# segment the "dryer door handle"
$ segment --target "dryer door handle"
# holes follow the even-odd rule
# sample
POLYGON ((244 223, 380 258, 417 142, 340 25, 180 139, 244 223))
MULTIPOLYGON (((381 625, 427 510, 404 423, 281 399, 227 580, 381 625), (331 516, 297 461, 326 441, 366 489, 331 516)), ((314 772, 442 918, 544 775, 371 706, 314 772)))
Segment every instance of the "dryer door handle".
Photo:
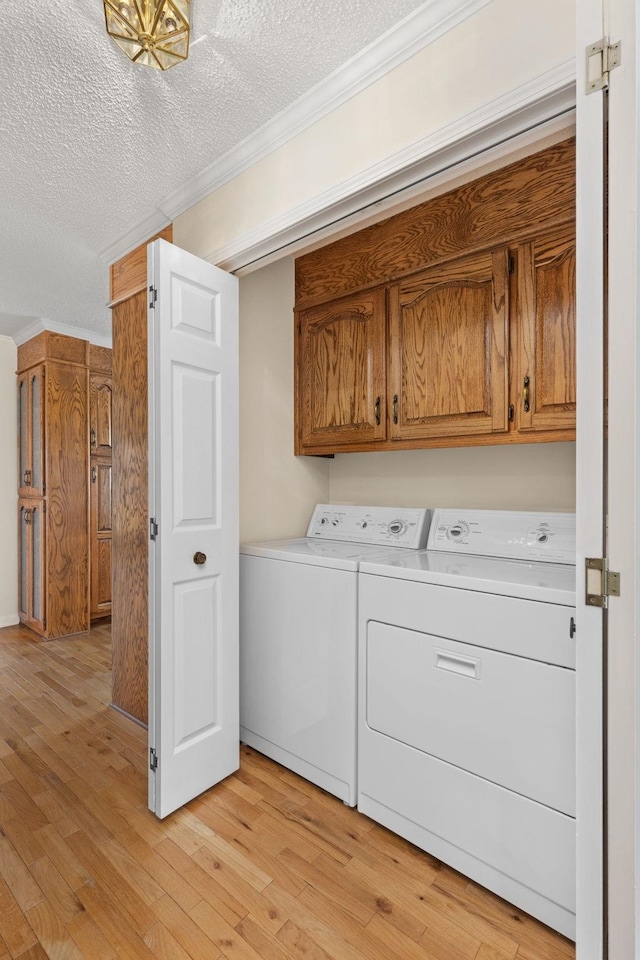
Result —
POLYGON ((474 679, 480 679, 480 670, 481 660, 475 658, 464 656, 450 651, 435 649, 435 667, 462 676, 474 679))

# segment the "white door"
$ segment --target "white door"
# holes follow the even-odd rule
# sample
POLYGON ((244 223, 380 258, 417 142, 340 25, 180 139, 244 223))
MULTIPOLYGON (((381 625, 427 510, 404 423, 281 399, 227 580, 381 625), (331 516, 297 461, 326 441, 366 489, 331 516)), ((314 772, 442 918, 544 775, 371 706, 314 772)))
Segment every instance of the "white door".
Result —
POLYGON ((157 538, 150 541, 149 808, 162 818, 238 769, 239 762, 238 648, 238 283, 236 278, 160 239, 148 246, 149 306, 149 430, 150 514, 157 522, 157 538))
POLYGON ((606 611, 585 604, 585 558, 605 556, 604 413, 604 202, 605 96, 602 91, 586 94, 586 47, 604 37, 602 0, 580 0, 577 6, 577 318, 577 372, 578 404, 577 427, 577 613, 576 660, 577 781, 577 909, 576 924, 577 960, 603 960, 605 955, 604 752, 604 634, 606 611))

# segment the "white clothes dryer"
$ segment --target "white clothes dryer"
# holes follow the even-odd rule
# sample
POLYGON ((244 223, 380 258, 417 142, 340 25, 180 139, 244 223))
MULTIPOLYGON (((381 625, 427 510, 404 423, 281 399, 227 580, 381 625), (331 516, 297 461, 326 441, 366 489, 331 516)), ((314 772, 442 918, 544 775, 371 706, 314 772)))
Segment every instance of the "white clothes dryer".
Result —
POLYGON ((575 935, 575 515, 569 514, 442 510, 434 510, 427 550, 408 557, 363 562, 360 567, 358 774, 358 809, 569 937, 575 935))
POLYGON ((358 573, 361 561, 408 555, 425 547, 431 512, 421 509, 319 505, 315 508, 305 539, 242 544, 240 553, 240 740, 353 806, 356 802, 357 648, 358 573))

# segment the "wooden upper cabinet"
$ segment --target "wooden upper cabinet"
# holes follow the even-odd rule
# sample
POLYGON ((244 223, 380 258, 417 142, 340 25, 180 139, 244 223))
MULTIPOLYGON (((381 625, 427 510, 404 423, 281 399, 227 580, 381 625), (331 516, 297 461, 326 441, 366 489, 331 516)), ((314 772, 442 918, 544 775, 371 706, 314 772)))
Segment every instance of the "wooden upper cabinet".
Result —
POLYGON ((18 392, 18 456, 19 468, 18 489, 20 497, 43 496, 45 488, 44 465, 44 410, 45 366, 41 364, 18 376, 17 386, 18 392))
POLYGON ((508 253, 506 247, 438 265, 408 280, 391 287, 389 300, 390 350, 391 438, 398 440, 436 438, 502 433, 508 430, 508 253))
POLYGON ((564 430, 575 430, 576 406, 576 325, 575 302, 576 247, 574 227, 570 225, 517 248, 518 308, 516 312, 518 328, 518 357, 514 399, 516 429, 520 432, 540 432, 564 430))
POLYGON ((90 447, 92 456, 112 456, 112 377, 99 374, 91 373, 90 378, 90 447))
POLYGON ((305 447, 330 446, 384 440, 386 436, 385 340, 386 330, 385 290, 379 289, 299 312, 297 316, 298 329, 297 346, 298 452, 304 452, 305 447))

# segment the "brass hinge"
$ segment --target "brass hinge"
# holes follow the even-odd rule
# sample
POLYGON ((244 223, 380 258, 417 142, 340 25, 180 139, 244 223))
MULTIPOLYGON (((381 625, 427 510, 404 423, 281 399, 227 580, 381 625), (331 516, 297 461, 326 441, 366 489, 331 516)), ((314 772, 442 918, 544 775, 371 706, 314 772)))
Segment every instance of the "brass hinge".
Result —
POLYGON ((149 293, 150 297, 149 306, 150 309, 155 309, 155 305, 158 297, 157 290, 154 286, 149 286, 149 293))
POLYGON ((607 558, 585 558, 585 590, 586 594, 585 601, 588 606, 607 607, 608 597, 620 597, 620 574, 609 570, 607 558))
POLYGON ((150 539, 156 541, 158 534, 158 524, 156 518, 150 518, 149 522, 150 530, 150 539))
POLYGON ((158 765, 158 760, 156 751, 154 748, 150 748, 149 752, 150 754, 150 761, 149 763, 151 771, 156 772, 158 765))
POLYGON ((610 71, 621 64, 621 41, 611 43, 606 37, 586 47, 586 95, 591 93, 608 88, 610 71))

